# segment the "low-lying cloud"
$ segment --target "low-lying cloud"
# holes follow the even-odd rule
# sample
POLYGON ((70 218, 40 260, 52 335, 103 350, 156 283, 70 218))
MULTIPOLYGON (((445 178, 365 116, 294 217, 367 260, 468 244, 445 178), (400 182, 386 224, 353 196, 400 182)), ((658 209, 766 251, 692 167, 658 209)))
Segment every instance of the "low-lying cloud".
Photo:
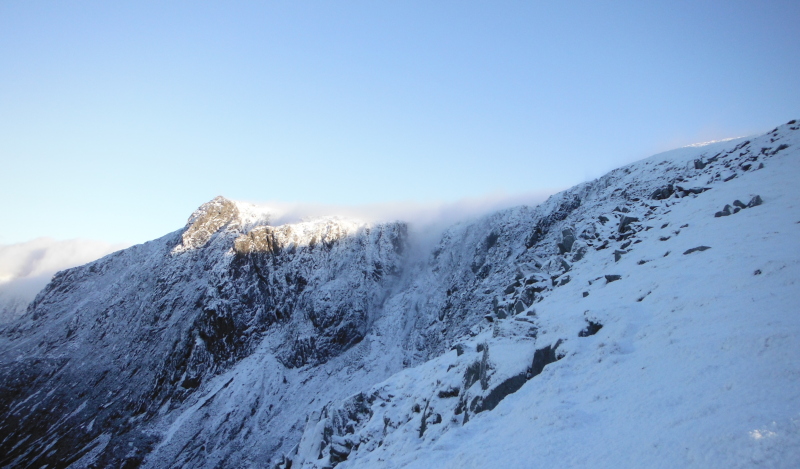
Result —
POLYGON ((55 272, 87 263, 128 246, 127 244, 112 244, 100 241, 79 239, 60 241, 49 238, 38 238, 31 241, 7 245, 0 245, 0 323, 8 322, 22 314, 38 292, 50 281, 55 272))
POLYGON ((513 195, 498 193, 478 198, 470 198, 448 203, 431 203, 401 202, 354 206, 347 206, 328 204, 299 204, 280 202, 258 202, 253 205, 269 208, 271 215, 270 224, 274 226, 297 222, 322 216, 337 216, 378 223, 383 222, 404 221, 409 223, 416 232, 423 233, 439 232, 454 223, 471 220, 498 210, 520 205, 537 205, 557 191, 552 190, 513 195))

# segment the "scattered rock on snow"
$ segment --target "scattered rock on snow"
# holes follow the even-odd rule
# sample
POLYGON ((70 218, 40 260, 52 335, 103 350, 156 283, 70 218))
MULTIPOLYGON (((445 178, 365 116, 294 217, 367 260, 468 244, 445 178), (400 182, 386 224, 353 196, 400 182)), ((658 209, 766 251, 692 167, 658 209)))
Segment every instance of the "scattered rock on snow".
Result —
POLYGON ((605 275, 605 278, 608 284, 609 283, 622 279, 621 275, 615 275, 611 274, 613 275, 605 275))
POLYGON ((693 248, 689 249, 683 253, 685 255, 690 254, 694 252, 703 251, 710 249, 710 247, 708 246, 700 246, 693 248))

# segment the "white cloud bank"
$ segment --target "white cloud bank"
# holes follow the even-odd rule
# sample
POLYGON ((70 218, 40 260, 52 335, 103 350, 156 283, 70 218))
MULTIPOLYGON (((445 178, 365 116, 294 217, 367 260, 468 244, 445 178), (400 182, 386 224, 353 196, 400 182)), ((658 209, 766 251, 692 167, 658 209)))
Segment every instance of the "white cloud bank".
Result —
POLYGON ((60 241, 49 238, 38 238, 31 241, 7 245, 0 245, 0 324, 10 321, 21 315, 35 296, 51 279, 56 272, 90 262, 113 252, 129 246, 128 244, 112 244, 100 241, 80 239, 60 241))
POLYGON ((245 217, 256 219, 268 213, 270 225, 277 226, 311 219, 322 216, 334 216, 377 223, 383 222, 402 221, 408 222, 412 231, 423 241, 435 241, 444 229, 456 223, 472 220, 499 210, 521 205, 537 205, 559 190, 552 189, 513 195, 496 193, 474 198, 468 198, 448 203, 428 203, 406 202, 386 203, 356 206, 347 206, 327 204, 309 204, 278 202, 256 202, 251 204, 251 212, 247 208, 248 202, 240 202, 239 208, 245 212, 245 217))

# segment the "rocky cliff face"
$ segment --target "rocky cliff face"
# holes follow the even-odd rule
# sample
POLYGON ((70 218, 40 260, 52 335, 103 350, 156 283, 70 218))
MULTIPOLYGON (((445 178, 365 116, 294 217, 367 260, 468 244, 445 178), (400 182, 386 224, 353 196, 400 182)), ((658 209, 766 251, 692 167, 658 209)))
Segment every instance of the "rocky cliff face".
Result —
MULTIPOLYGON (((0 332, 0 465, 7 467, 319 467, 384 464, 387 448, 436 441, 493 410, 573 350, 578 337, 592 337, 606 325, 608 315, 583 313, 564 323, 548 322, 541 309, 569 292, 571 302, 590 301, 598 288, 633 275, 626 263, 635 257, 643 265, 655 261, 643 247, 687 235, 682 223, 663 225, 676 208, 713 199, 708 195, 732 181, 755 177, 766 165, 796 157, 798 127, 793 122, 753 141, 740 140, 681 150, 639 162, 559 194, 539 206, 510 209, 446 230, 437 245, 422 255, 406 223, 373 224, 330 218, 280 226, 244 217, 237 203, 218 197, 197 210, 184 229, 81 267, 60 272, 29 307, 26 315, 0 332)), ((729 208, 713 207, 721 220, 770 202, 744 193, 729 208)), ((651 292, 641 292, 640 304, 651 292)))

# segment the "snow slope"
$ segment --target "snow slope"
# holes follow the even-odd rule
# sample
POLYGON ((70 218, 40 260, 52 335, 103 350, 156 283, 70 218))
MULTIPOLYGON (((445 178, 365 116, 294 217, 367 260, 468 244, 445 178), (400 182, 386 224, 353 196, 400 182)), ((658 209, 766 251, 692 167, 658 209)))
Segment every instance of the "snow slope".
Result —
POLYGON ((20 319, 0 330, 0 465, 6 467, 499 467, 608 467, 794 467, 800 446, 800 362, 798 301, 800 210, 795 182, 800 174, 800 128, 794 121, 763 136, 674 150, 630 165, 556 195, 536 207, 520 206, 450 227, 432 249, 419 242, 405 223, 374 224, 328 217, 272 226, 270 213, 219 197, 197 210, 183 230, 57 275, 20 319))

